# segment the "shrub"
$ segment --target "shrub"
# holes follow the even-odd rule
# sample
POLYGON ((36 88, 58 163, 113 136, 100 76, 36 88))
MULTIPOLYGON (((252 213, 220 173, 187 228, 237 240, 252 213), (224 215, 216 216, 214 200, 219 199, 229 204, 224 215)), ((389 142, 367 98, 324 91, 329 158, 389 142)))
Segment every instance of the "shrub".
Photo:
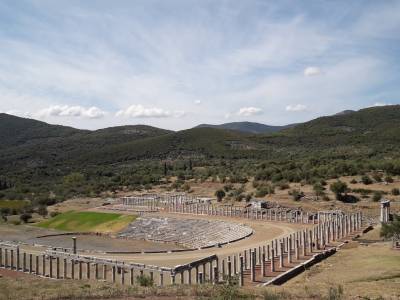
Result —
POLYGON ((149 287, 154 285, 154 283, 153 279, 150 278, 150 276, 142 275, 136 277, 137 281, 138 282, 140 286, 145 287, 149 287))
POLYGON ((39 206, 37 211, 39 215, 42 215, 40 216, 44 217, 48 215, 48 212, 46 206, 39 206))
POLYGON ((328 291, 328 299, 331 300, 338 300, 343 299, 343 288, 340 284, 338 287, 330 287, 328 291))
POLYGON ((300 201, 303 196, 304 198, 304 194, 301 190, 295 189, 292 190, 288 192, 292 197, 294 201, 300 201))
POLYGON ((385 179, 386 182, 389 183, 393 183, 394 181, 392 177, 390 176, 386 176, 385 179))
POLYGON ((54 212, 56 211, 50 213, 50 217, 52 217, 52 218, 60 214, 59 212, 54 212))
POLYGON ((381 200, 382 198, 382 193, 378 191, 375 191, 373 194, 372 200, 375 202, 377 202, 381 200))
POLYGON ((363 184, 367 185, 372 184, 373 181, 372 180, 368 175, 365 175, 361 177, 361 180, 363 184))
POLYGON ((348 189, 347 184, 339 180, 330 185, 330 189, 335 195, 337 200, 341 200, 342 196, 343 193, 347 193, 348 191, 348 189))
POLYGON ((27 223, 32 217, 32 215, 28 213, 24 213, 20 215, 20 219, 23 223, 27 223))
POLYGON ((225 190, 217 190, 215 193, 216 198, 217 196, 217 200, 218 202, 222 201, 222 200, 225 196, 226 195, 224 191, 225 190))
POLYGON ((400 189, 398 188, 393 188, 391 192, 391 194, 395 196, 400 195, 400 189))
POLYGON ((382 182, 382 175, 378 173, 374 173, 372 176, 375 181, 378 182, 382 182))
POLYGON ((357 182, 357 180, 353 178, 350 182, 352 184, 356 184, 357 182))

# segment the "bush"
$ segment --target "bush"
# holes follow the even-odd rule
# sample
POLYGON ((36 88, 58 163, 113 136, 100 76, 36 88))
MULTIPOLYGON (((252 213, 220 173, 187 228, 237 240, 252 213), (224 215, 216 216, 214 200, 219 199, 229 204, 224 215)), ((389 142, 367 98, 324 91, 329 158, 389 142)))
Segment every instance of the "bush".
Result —
POLYGON ((396 196, 400 195, 400 189, 398 188, 393 188, 391 192, 392 195, 396 196))
POLYGON ((151 276, 141 275, 136 277, 137 281, 138 282, 140 286, 145 287, 149 287, 154 285, 154 281, 149 277, 151 276))
POLYGON ((24 213, 20 215, 20 220, 24 223, 28 223, 28 222, 32 217, 32 215, 28 213, 24 213))
POLYGON ((353 178, 350 182, 352 184, 356 184, 357 182, 357 180, 353 178))
POLYGON ((218 202, 222 201, 222 200, 225 196, 226 195, 224 191, 225 190, 217 190, 215 193, 216 198, 217 196, 217 200, 218 202))
POLYGON ((50 217, 52 217, 52 218, 60 214, 59 212, 54 212, 56 211, 50 213, 50 217))
POLYGON ((377 202, 381 200, 382 198, 382 193, 378 191, 375 191, 373 194, 372 200, 375 202, 377 202))
POLYGON ((378 182, 382 182, 382 175, 378 173, 374 173, 372 176, 375 181, 378 182))
POLYGON ((341 200, 342 198, 342 194, 348 192, 348 189, 347 184, 339 180, 330 185, 330 189, 335 195, 337 200, 341 200))
POLYGON ((328 291, 328 299, 331 300, 338 300, 343 299, 343 288, 340 284, 338 287, 330 287, 328 291))
POLYGON ((365 175, 361 177, 361 180, 363 184, 368 185, 373 183, 372 179, 367 175, 365 175))
POLYGON ((44 217, 48 215, 48 212, 46 206, 39 206, 37 211, 40 216, 44 217))
POLYGON ((300 201, 303 196, 304 198, 304 194, 301 190, 295 189, 292 190, 288 192, 292 197, 294 201, 300 201))
POLYGON ((385 179, 386 182, 389 183, 393 183, 394 181, 392 177, 390 176, 386 176, 385 179))

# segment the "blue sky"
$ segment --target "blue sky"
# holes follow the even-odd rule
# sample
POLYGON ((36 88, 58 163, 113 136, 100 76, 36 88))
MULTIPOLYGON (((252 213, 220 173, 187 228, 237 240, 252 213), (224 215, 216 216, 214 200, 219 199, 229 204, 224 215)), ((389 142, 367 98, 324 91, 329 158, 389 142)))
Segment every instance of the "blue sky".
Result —
POLYGON ((400 1, 312 1, 192 0, 72 1, 28 1, 0 0, 0 111, 41 120, 51 123, 91 129, 127 124, 146 124, 171 129, 186 129, 201 123, 220 123, 245 120, 277 125, 305 121, 323 115, 328 115, 347 109, 358 109, 371 106, 400 103, 400 1))

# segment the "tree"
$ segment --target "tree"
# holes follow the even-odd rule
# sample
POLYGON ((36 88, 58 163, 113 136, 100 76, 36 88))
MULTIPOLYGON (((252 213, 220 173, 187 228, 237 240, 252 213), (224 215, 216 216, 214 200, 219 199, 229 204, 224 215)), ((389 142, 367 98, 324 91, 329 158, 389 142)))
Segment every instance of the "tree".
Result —
POLYGON ((348 187, 346 183, 339 180, 330 185, 330 189, 335 195, 337 200, 341 200, 343 196, 342 194, 348 192, 348 187))
POLYGON ((392 194, 392 195, 396 196, 400 195, 400 189, 398 188, 393 188, 391 192, 392 194))
POLYGON ((383 237, 387 238, 391 238, 400 239, 400 215, 393 215, 393 221, 388 223, 383 223, 381 228, 380 235, 383 237))
POLYGON ((25 223, 27 223, 32 217, 32 215, 28 213, 24 213, 20 215, 20 220, 25 223))
POLYGON ((164 176, 167 176, 168 171, 167 167, 167 163, 165 161, 164 164, 164 176))
POLYGON ((217 190, 215 193, 216 198, 217 197, 218 202, 221 202, 222 200, 225 196, 226 195, 224 191, 220 189, 221 190, 217 190))
POLYGON ((366 185, 372 184, 373 181, 372 180, 368 175, 363 175, 361 178, 362 183, 366 185))
POLYGON ((389 183, 393 183, 394 181, 392 177, 390 176, 386 176, 385 179, 386 182, 389 183))
POLYGON ((48 211, 46 207, 47 206, 39 206, 38 209, 38 211, 37 211, 39 215, 42 215, 40 216, 44 217, 48 215, 48 211))
POLYGON ((304 193, 300 190, 296 189, 292 189, 294 190, 289 191, 289 193, 292 197, 294 201, 300 201, 303 196, 304 198, 304 193))
POLYGON ((377 202, 381 200, 382 198, 382 193, 378 191, 376 191, 373 193, 373 198, 371 199, 375 202, 377 202))
POLYGON ((325 193, 325 189, 320 183, 316 183, 313 185, 313 189, 317 198, 317 200, 319 196, 323 196, 325 193))

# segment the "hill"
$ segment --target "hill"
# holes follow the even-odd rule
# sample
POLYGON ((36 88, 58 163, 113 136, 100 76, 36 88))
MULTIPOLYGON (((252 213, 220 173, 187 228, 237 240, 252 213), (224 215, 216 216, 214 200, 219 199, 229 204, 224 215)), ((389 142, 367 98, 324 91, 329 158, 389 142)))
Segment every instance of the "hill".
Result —
POLYGON ((233 122, 229 123, 226 123, 218 125, 205 124, 201 124, 196 127, 199 128, 216 128, 220 129, 233 130, 248 133, 258 134, 263 133, 268 133, 277 132, 281 130, 295 126, 295 124, 293 124, 282 126, 275 126, 267 125, 259 123, 251 122, 233 122))
POLYGON ((95 131, 81 130, 0 114, 0 198, 14 198, 29 194, 32 201, 36 194, 46 193, 50 190, 56 194, 65 195, 98 193, 104 190, 116 189, 122 186, 141 187, 151 184, 158 184, 165 173, 183 178, 207 178, 211 176, 228 176, 233 180, 262 173, 261 178, 271 178, 293 180, 316 177, 326 178, 343 174, 355 174, 369 169, 374 166, 379 169, 387 169, 394 173, 400 173, 400 165, 396 164, 400 156, 400 105, 368 108, 354 112, 323 117, 275 132, 256 134, 236 130, 205 127, 199 127, 175 132, 142 125, 113 127, 95 131))

